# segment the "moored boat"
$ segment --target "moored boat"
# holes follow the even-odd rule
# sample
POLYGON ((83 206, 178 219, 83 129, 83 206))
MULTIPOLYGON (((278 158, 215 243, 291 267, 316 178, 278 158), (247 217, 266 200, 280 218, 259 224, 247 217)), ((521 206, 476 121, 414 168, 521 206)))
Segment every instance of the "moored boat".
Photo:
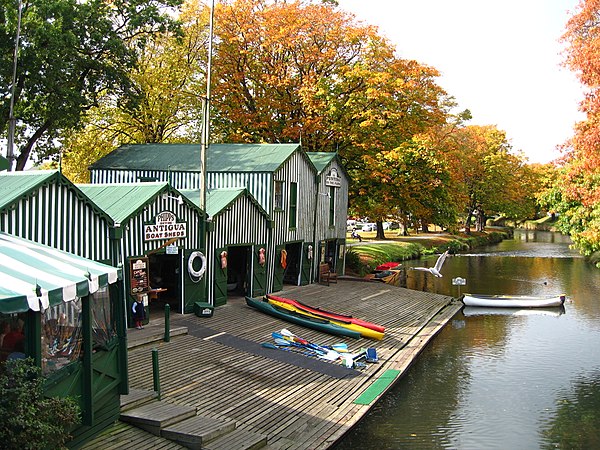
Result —
POLYGON ((250 297, 246 297, 246 303, 250 306, 260 311, 283 320, 330 334, 358 339, 362 336, 359 332, 333 324, 328 320, 316 318, 312 318, 295 313, 275 306, 264 300, 250 297))
POLYGON ((277 299, 273 296, 267 296, 267 301, 276 308, 289 311, 302 317, 327 321, 334 325, 341 327, 360 333, 361 336, 367 338, 380 340, 384 338, 384 333, 352 322, 348 320, 336 319, 315 314, 314 314, 302 309, 291 303, 277 299))
POLYGON ((296 300, 272 295, 268 293, 267 298, 291 304, 302 310, 321 317, 334 319, 340 321, 348 322, 378 331, 382 333, 385 331, 385 327, 352 316, 325 310, 318 307, 314 307, 303 303, 296 300))
POLYGON ((513 295, 495 295, 469 294, 465 293, 463 297, 462 301, 466 306, 487 307, 514 308, 539 308, 558 307, 563 305, 566 299, 565 295, 539 296, 513 295))

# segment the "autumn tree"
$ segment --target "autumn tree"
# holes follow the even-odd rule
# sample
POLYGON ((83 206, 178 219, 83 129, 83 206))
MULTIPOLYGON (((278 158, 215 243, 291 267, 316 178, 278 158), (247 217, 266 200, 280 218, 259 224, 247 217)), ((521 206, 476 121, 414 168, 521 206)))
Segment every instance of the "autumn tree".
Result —
POLYGON ((579 107, 585 115, 585 119, 576 125, 573 138, 565 144, 566 152, 563 159, 564 169, 554 192, 556 210, 560 212, 560 223, 562 230, 570 234, 579 250, 587 255, 600 251, 600 18, 600 0, 581 0, 574 14, 567 23, 563 41, 567 45, 565 64, 576 73, 580 81, 586 87, 587 92, 579 107))
POLYGON ((403 145, 435 123, 444 121, 446 93, 435 83, 439 72, 415 61, 400 59, 395 54, 395 48, 372 27, 359 24, 354 17, 325 2, 277 2, 262 0, 235 0, 216 7, 216 24, 215 79, 212 100, 212 123, 215 139, 237 142, 300 142, 307 151, 338 151, 353 180, 350 196, 355 213, 369 216, 378 222, 378 235, 383 236, 381 222, 398 203, 391 200, 390 179, 412 155, 403 145))
MULTIPOLYGON (((137 50, 127 44, 135 40, 138 45, 144 45, 144 36, 151 36, 175 24, 168 14, 168 8, 178 5, 181 0, 82 0, 30 0, 23 3, 14 104, 14 116, 16 120, 15 150, 17 170, 23 170, 33 153, 39 159, 57 154, 56 139, 60 138, 65 130, 75 129, 80 125, 82 115, 97 104, 99 96, 107 93, 120 94, 127 92, 131 86, 129 74, 136 62, 137 50)), ((12 82, 13 56, 17 31, 17 2, 10 0, 0 0, 0 36, 0 91, 0 130, 7 131, 12 82)))
POLYGON ((476 231, 484 231, 486 218, 493 214, 501 214, 511 218, 531 217, 535 212, 535 198, 531 175, 523 156, 514 153, 504 131, 498 129, 494 126, 484 126, 470 125, 454 129, 448 136, 444 144, 445 157, 449 165, 452 186, 451 195, 458 209, 463 214, 465 231, 469 234, 474 219, 476 231))

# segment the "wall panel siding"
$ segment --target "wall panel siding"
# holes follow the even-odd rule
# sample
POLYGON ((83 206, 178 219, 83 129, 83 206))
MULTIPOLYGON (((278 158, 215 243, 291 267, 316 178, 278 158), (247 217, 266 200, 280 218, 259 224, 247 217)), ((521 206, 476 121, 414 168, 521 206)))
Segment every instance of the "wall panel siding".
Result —
POLYGON ((201 218, 197 211, 188 207, 187 205, 178 205, 176 200, 157 197, 154 202, 148 203, 141 213, 131 218, 126 224, 122 224, 125 228, 124 238, 125 250, 125 254, 130 257, 137 256, 141 256, 163 245, 166 240, 144 241, 144 224, 155 223, 155 217, 160 213, 167 210, 173 212, 177 217, 177 222, 187 222, 187 234, 186 238, 180 239, 175 243, 179 248, 196 249, 200 249, 200 238, 201 218))
POLYGON ((92 207, 65 185, 54 183, 42 186, 32 195, 22 199, 15 203, 14 208, 0 213, 0 230, 13 235, 21 237, 93 260, 109 260, 109 248, 108 223, 94 211, 92 207))
MULTIPOLYGON (((241 195, 237 199, 229 208, 223 211, 213 218, 215 230, 207 233, 207 261, 209 262, 207 270, 207 280, 215 281, 214 271, 215 267, 212 262, 217 260, 215 253, 215 249, 223 248, 235 245, 248 245, 253 247, 262 243, 268 242, 269 232, 267 225, 268 220, 248 197, 241 195)), ((214 292, 215 294, 214 281, 208 284, 208 302, 214 302, 214 292)))

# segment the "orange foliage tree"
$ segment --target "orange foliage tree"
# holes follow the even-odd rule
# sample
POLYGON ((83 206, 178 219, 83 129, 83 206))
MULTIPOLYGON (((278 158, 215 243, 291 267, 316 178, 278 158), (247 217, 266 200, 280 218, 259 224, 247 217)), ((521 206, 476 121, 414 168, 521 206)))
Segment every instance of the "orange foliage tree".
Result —
POLYGON ((570 234, 580 250, 587 255, 600 251, 600 0, 581 0, 575 13, 567 23, 563 41, 567 44, 566 65, 574 71, 583 85, 588 89, 586 95, 579 108, 585 113, 585 119, 576 125, 573 138, 566 145, 563 176, 556 185, 555 200, 555 208, 560 214, 562 229, 570 234))

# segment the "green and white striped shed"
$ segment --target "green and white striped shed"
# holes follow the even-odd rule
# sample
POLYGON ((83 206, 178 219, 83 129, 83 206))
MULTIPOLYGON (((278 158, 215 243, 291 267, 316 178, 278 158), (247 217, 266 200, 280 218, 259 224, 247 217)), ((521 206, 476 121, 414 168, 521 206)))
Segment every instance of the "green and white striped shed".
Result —
POLYGON ((72 183, 57 170, 44 171, 0 172, 0 231, 24 238, 87 258, 99 261, 109 261, 111 252, 109 230, 113 221, 72 183))
MULTIPOLYGON (((292 245, 295 249, 296 265, 309 268, 312 262, 305 259, 310 255, 309 246, 314 246, 314 226, 317 189, 316 180, 317 170, 299 144, 210 144, 207 153, 207 189, 246 188, 269 215, 274 224, 268 248, 268 260, 273 262, 268 266, 268 283, 273 291, 281 290, 283 283, 283 267, 274 261, 281 261, 283 250, 292 245)), ((90 166, 92 183, 119 182, 136 182, 149 179, 168 181, 177 189, 200 189, 200 146, 196 144, 139 144, 122 146, 90 166)), ((310 281, 310 270, 306 269, 299 282, 304 284, 310 281)))
POLYGON ((121 269, 104 264, 31 241, 0 232, 0 313, 9 314, 30 311, 42 311, 52 306, 82 298, 94 293, 101 287, 116 283, 122 276, 121 269))
POLYGON ((45 394, 49 397, 69 397, 75 400, 81 409, 81 424, 71 431, 72 440, 69 445, 77 446, 118 419, 120 412, 120 395, 128 393, 127 352, 124 323, 120 320, 123 302, 119 281, 122 277, 121 269, 85 258, 9 234, 0 231, 0 312, 4 318, 13 316, 24 322, 25 350, 38 366, 48 369, 50 360, 61 363, 48 371, 52 374, 44 385, 45 394), (50 352, 49 348, 60 341, 69 352, 50 352), (58 324, 50 326, 53 317, 60 317, 58 324), (102 336, 104 345, 98 345, 102 336))
POLYGON ((332 256, 336 261, 336 271, 340 274, 344 274, 345 256, 346 226, 348 207, 349 176, 345 170, 337 153, 333 152, 308 152, 309 157, 318 172, 317 183, 318 187, 317 206, 315 212, 315 240, 318 244, 320 261, 326 260, 328 256, 332 256))
MULTIPOLYGON (((221 252, 231 252, 231 247, 244 247, 248 249, 250 280, 248 284, 248 294, 254 296, 260 296, 267 293, 267 275, 266 252, 271 230, 269 216, 252 195, 244 188, 235 189, 217 189, 209 191, 206 199, 209 224, 207 233, 206 252, 208 264, 207 271, 208 280, 212 281, 208 286, 208 301, 217 307, 227 302, 228 267, 222 267, 221 260, 221 252), (261 253, 266 256, 263 261, 261 253)), ((181 192, 197 205, 200 201, 200 190, 182 190, 181 192)))
MULTIPOLYGON (((165 182, 140 182, 136 183, 88 184, 80 184, 76 186, 112 219, 116 231, 115 236, 119 241, 119 263, 128 268, 127 262, 132 258, 146 255, 151 252, 163 249, 168 237, 160 239, 146 239, 145 230, 147 225, 154 224, 159 216, 166 211, 172 213, 176 216, 178 223, 184 223, 186 230, 185 236, 178 238, 174 244, 181 259, 181 268, 185 267, 185 263, 193 251, 202 250, 203 213, 200 208, 165 182)), ((180 270, 181 291, 179 301, 181 312, 192 313, 194 301, 204 301, 202 285, 196 281, 192 282, 185 275, 185 270, 180 270)), ((128 288, 126 281, 126 291, 131 292, 128 288)), ((130 296, 130 303, 135 300, 130 296)))

